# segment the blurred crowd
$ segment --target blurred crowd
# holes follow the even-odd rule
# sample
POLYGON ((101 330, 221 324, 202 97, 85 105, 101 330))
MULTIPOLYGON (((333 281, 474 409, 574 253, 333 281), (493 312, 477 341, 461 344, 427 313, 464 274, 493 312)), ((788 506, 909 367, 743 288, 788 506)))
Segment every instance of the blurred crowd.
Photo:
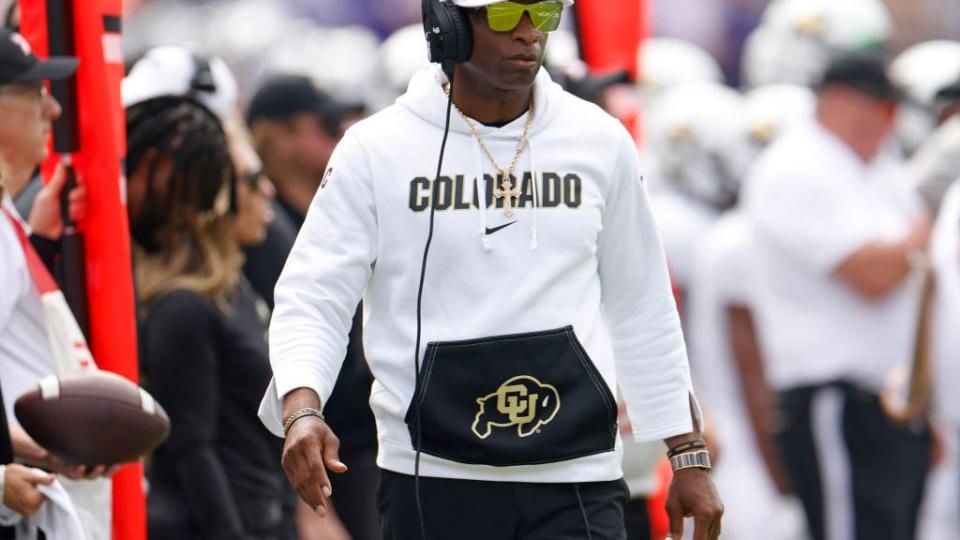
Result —
MULTIPOLYGON (((960 11, 939 1, 819 0, 655 1, 654 32, 637 55, 640 77, 588 73, 570 29, 552 35, 546 64, 556 82, 632 124, 684 324, 695 384, 706 409, 717 484, 726 507, 723 538, 785 540, 960 540, 960 404, 951 387, 960 366, 960 152, 960 42, 940 38, 960 35, 960 11)), ((390 105, 427 61, 417 3, 395 0, 332 2, 246 0, 235 2, 131 2, 124 32, 129 63, 122 89, 127 129, 126 189, 134 254, 142 383, 169 412, 173 433, 147 463, 150 538, 377 539, 376 431, 368 400, 372 380, 363 357, 363 304, 357 306, 346 359, 325 414, 341 441, 340 454, 351 470, 333 477, 333 514, 322 520, 296 498, 279 465, 282 442, 268 433, 255 414, 271 375, 266 340, 276 281, 325 172, 332 150, 351 124, 390 105)), ((669 476, 661 444, 632 444, 624 417, 625 473, 632 496, 627 517, 631 538, 662 540, 662 496, 669 476)), ((0 364, 4 404, 15 445, 0 463, 16 460, 75 479, 71 496, 104 504, 83 487, 111 472, 58 463, 18 428, 11 406, 17 392, 55 370, 47 365, 16 375, 0 364)), ((38 253, 61 231, 46 232, 41 217, 58 198, 33 172, 41 157, 0 117, 0 146, 17 139, 29 176, 22 186, 5 185, 5 208, 32 231, 38 253)), ((61 108, 33 86, 44 123, 57 117, 61 108)), ((83 525, 90 538, 105 538, 95 512, 83 525)), ((0 178, 8 183, 12 165, 0 163, 0 178)), ((39 476, 24 491, 52 479, 39 476)), ((12 466, 7 477, 29 474, 12 466)), ((0 80, 0 102, 9 98, 0 80)))

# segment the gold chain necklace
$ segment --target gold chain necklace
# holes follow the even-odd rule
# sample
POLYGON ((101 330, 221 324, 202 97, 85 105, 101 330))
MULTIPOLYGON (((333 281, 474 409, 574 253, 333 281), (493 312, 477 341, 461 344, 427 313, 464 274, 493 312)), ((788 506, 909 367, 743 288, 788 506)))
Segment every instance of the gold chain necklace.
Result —
MULTIPOLYGON (((514 213, 514 200, 520 197, 521 191, 513 182, 513 172, 520 158, 528 143, 528 137, 534 114, 534 105, 532 91, 528 111, 528 117, 518 143, 518 147, 508 169, 504 170, 496 161, 484 142, 473 123, 459 108, 455 108, 468 127, 486 156, 497 171, 502 179, 501 185, 493 190, 494 199, 506 199, 504 206, 504 215, 511 218, 514 213)), ((442 89, 449 97, 449 85, 445 84, 442 89)))

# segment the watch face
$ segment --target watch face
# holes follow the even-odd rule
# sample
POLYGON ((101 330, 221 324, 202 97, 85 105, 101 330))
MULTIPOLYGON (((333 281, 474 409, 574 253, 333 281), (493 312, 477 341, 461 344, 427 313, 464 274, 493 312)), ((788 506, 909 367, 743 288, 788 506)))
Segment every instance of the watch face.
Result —
POLYGON ((701 450, 701 451, 682 453, 671 458, 672 467, 674 471, 690 468, 694 468, 711 469, 712 467, 709 452, 701 450))

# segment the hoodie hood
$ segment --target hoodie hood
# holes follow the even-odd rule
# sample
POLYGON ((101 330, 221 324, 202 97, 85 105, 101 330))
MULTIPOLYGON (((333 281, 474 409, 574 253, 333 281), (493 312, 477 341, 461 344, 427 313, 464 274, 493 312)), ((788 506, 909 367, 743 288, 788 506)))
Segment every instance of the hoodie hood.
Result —
MULTIPOLYGON (((445 125, 447 97, 443 90, 443 86, 448 80, 438 65, 432 64, 418 71, 411 80, 406 93, 397 99, 397 104, 407 109, 417 116, 442 130, 445 125)), ((529 136, 532 140, 537 133, 546 128, 558 112, 556 105, 563 92, 562 88, 552 81, 546 69, 540 68, 534 83, 534 120, 531 126, 529 136)), ((475 121, 475 126, 478 132, 485 140, 489 137, 517 138, 521 135, 526 121, 525 115, 500 128, 490 127, 475 121)), ((469 128, 458 114, 451 114, 450 131, 471 135, 469 128)))

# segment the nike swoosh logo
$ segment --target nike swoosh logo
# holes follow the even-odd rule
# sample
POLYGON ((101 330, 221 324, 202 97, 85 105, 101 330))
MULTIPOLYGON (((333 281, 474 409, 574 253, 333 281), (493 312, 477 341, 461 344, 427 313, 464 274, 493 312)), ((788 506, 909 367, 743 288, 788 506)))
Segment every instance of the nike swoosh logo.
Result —
POLYGON ((497 227, 491 228, 486 228, 485 231, 487 235, 491 235, 507 227, 516 223, 516 221, 514 221, 497 227))

